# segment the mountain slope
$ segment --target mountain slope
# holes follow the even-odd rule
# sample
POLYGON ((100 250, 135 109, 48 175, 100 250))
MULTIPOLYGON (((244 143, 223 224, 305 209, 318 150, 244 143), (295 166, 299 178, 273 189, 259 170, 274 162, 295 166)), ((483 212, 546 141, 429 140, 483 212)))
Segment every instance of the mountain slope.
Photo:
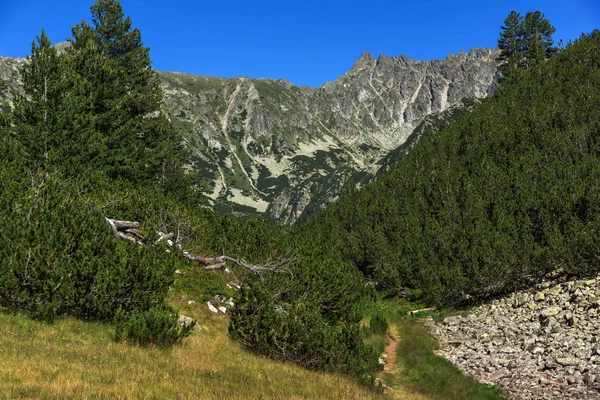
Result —
POLYGON ((221 79, 169 73, 160 73, 165 93, 165 102, 175 124, 183 130, 195 155, 194 162, 208 180, 207 193, 218 204, 242 204, 268 214, 279 222, 293 222, 308 208, 316 209, 336 194, 348 175, 355 175, 358 181, 367 181, 378 171, 380 158, 404 143, 416 127, 422 123, 427 115, 437 114, 459 104, 463 98, 481 98, 493 91, 496 74, 495 50, 475 49, 468 54, 463 52, 441 61, 424 62, 412 60, 404 56, 389 58, 382 54, 376 61, 369 53, 363 54, 350 71, 338 79, 319 88, 298 87, 284 81, 248 79, 221 79))
MULTIPOLYGON (((263 212, 281 223, 294 223, 307 209, 311 213, 339 194, 342 185, 349 175, 362 184, 368 182, 387 161, 384 157, 402 145, 426 118, 449 110, 464 108, 463 98, 483 98, 495 88, 497 50, 473 49, 469 53, 461 52, 444 60, 427 62, 412 60, 405 56, 389 58, 381 54, 376 60, 368 53, 363 54, 351 69, 341 77, 319 88, 299 87, 281 80, 239 78, 223 79, 164 72, 159 72, 164 92, 164 103, 172 121, 183 133, 192 154, 192 167, 202 171, 203 188, 211 204, 218 210, 229 212, 263 212)), ((4 102, 10 101, 9 90, 18 87, 17 67, 24 60, 0 58, 0 78, 7 82, 0 90, 4 102)))
POLYGON ((381 286, 400 292, 408 288, 438 304, 455 305, 484 299, 523 288, 551 273, 574 275, 594 274, 598 270, 600 219, 600 200, 598 185, 600 174, 600 142, 599 137, 600 105, 600 32, 595 32, 570 46, 540 65, 521 72, 502 83, 496 94, 484 100, 470 113, 441 128, 439 132, 414 146, 404 158, 360 191, 348 186, 341 198, 298 229, 304 229, 304 235, 329 245, 381 286))

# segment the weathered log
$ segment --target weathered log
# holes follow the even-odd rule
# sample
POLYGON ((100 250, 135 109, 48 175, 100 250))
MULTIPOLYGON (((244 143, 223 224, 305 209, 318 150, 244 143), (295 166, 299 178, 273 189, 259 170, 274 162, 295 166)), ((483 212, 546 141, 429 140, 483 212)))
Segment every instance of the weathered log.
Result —
POLYGON ((133 228, 133 229, 137 229, 141 226, 139 222, 131 221, 122 221, 110 219, 117 230, 122 231, 133 228))
POLYGON ((124 231, 127 234, 134 235, 138 237, 139 239, 144 240, 145 240, 144 236, 142 235, 138 229, 134 228, 130 228, 124 231))
POLYGON ((162 232, 157 232, 159 236, 158 240, 155 241, 155 244, 157 244, 161 241, 167 239, 165 240, 170 240, 174 238, 175 234, 173 233, 168 233, 166 234, 162 232))
POLYGON ((435 307, 432 307, 428 308, 421 309, 409 311, 408 310, 407 315, 413 315, 417 313, 429 311, 435 311, 436 309, 435 307))
POLYGON ((114 223, 114 221, 108 218, 105 218, 111 228, 111 229, 118 240, 119 238, 119 236, 118 231, 114 223))
POLYGON ((209 257, 205 257, 191 254, 186 251, 182 252, 186 258, 191 261, 195 261, 199 263, 204 265, 208 265, 218 263, 222 263, 225 261, 224 256, 220 257, 213 258, 209 257))
POLYGON ((117 232, 117 236, 118 238, 126 241, 130 241, 136 243, 138 243, 143 244, 140 242, 138 242, 138 240, 132 236, 128 235, 125 233, 121 232, 117 232))
POLYGON ((122 240, 128 241, 140 244, 144 244, 140 241, 144 239, 136 227, 139 227, 139 223, 135 222, 125 221, 119 221, 108 218, 105 218, 114 234, 117 239, 122 240), (140 240, 136 239, 133 235, 139 236, 140 240))
POLYGON ((226 263, 217 263, 215 264, 209 265, 204 267, 204 270, 208 271, 221 269, 222 268, 226 267, 226 263))

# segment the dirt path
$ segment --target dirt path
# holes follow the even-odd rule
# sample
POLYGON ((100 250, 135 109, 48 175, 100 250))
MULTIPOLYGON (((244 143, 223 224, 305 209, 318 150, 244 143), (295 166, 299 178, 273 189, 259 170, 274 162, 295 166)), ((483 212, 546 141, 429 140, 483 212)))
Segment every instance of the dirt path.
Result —
POLYGON ((394 339, 392 336, 389 336, 390 343, 388 345, 384 350, 387 355, 386 363, 384 366, 384 372, 387 373, 392 373, 394 362, 395 364, 396 356, 396 349, 398 344, 398 340, 394 339))

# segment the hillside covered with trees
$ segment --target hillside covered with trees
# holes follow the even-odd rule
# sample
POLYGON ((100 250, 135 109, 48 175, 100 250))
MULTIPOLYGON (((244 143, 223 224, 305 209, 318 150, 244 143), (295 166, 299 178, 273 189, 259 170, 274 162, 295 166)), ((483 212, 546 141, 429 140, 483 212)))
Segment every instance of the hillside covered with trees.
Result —
MULTIPOLYGON (((321 242, 331 244, 343 258, 351 262, 380 287, 399 293, 407 290, 436 304, 457 305, 484 299, 524 287, 552 273, 580 275, 592 274, 598 271, 598 227, 600 215, 598 189, 600 166, 598 155, 598 117, 600 66, 600 33, 594 32, 581 38, 546 61, 517 70, 506 77, 495 95, 485 100, 471 112, 420 143, 376 181, 359 190, 348 184, 340 200, 300 228, 305 234, 320 235, 321 242)), ((515 56, 526 60, 529 54, 525 52, 515 56)))

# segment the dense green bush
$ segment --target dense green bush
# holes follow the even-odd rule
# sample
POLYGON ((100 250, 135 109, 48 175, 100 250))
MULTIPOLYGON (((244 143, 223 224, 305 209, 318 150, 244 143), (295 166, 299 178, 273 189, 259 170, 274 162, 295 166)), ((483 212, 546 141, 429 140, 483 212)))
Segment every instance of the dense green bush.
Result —
POLYGON ((359 323, 361 317, 354 312, 357 302, 366 294, 364 282, 359 272, 349 263, 333 258, 332 254, 322 253, 317 244, 309 240, 295 243, 301 260, 287 272, 275 273, 265 276, 263 280, 256 279, 249 281, 249 285, 241 290, 235 300, 236 305, 231 314, 230 335, 255 351, 273 358, 292 361, 311 369, 339 372, 356 377, 366 384, 373 385, 376 372, 380 370, 377 353, 370 346, 363 343, 359 323))
POLYGON ((8 239, 0 249, 0 305, 28 311, 38 318, 51 320, 60 315, 73 315, 87 319, 112 320, 116 309, 120 308, 127 312, 139 309, 143 310, 162 303, 173 277, 176 259, 168 254, 163 249, 150 246, 137 246, 116 241, 103 215, 96 209, 90 207, 83 198, 78 196, 77 186, 61 181, 61 175, 42 173, 26 178, 35 184, 21 192, 24 186, 17 177, 12 177, 12 186, 2 186, 0 196, 4 211, 0 217, 0 235, 8 239))
POLYGON ((318 311, 318 306, 313 305, 307 295, 304 302, 287 303, 279 303, 273 299, 273 293, 257 282, 247 288, 243 288, 236 300, 236 307, 232 310, 230 330, 231 336, 258 353, 277 359, 291 361, 310 369, 339 372, 356 377, 364 383, 370 385, 374 384, 375 375, 380 369, 377 353, 369 346, 363 343, 359 326, 356 320, 329 320, 318 311))
POLYGON ((178 324, 178 313, 166 306, 154 306, 147 310, 137 310, 130 313, 126 314, 121 311, 117 313, 115 320, 116 324, 115 339, 117 341, 125 340, 142 346, 153 345, 160 347, 169 347, 181 341, 191 333, 194 325, 192 324, 182 326, 178 324))
POLYGON ((372 317, 369 323, 369 328, 372 334, 383 334, 387 333, 389 326, 387 319, 384 314, 380 312, 376 312, 372 317))

